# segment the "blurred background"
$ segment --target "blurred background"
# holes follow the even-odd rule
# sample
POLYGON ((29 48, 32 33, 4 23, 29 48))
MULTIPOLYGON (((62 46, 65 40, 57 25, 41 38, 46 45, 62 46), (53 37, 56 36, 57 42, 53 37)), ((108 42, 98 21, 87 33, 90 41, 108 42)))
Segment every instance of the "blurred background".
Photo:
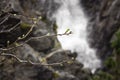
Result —
POLYGON ((0 0, 0 80, 120 80, 120 58, 119 60, 120 54, 120 0, 0 0))

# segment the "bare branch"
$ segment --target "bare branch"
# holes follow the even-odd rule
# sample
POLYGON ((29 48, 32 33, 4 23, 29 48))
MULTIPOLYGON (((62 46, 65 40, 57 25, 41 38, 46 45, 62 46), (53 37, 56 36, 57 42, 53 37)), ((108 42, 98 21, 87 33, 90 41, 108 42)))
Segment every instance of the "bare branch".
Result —
POLYGON ((25 39, 32 31, 35 25, 36 24, 33 24, 28 32, 22 37, 18 37, 18 38, 15 42, 16 44, 17 41, 25 39))
POLYGON ((1 33, 5 32, 3 33, 7 32, 6 33, 10 32, 16 28, 21 22, 18 23, 8 30, 1 31, 0 33, 1 33))
POLYGON ((59 49, 57 50, 52 52, 47 55, 46 55, 45 59, 48 59, 54 55, 54 54, 59 53, 64 51, 68 51, 63 49, 59 49))
MULTIPOLYGON (((6 56, 4 57, 9 56, 17 60, 18 62, 23 63, 28 63, 34 65, 38 65, 49 66, 60 65, 64 63, 67 63, 68 61, 69 60, 65 60, 61 62, 56 63, 52 63, 48 64, 47 62, 47 59, 54 55, 54 54, 64 51, 63 49, 55 50, 57 51, 52 52, 45 57, 41 58, 44 59, 46 60, 46 62, 45 62, 41 60, 40 59, 38 63, 33 62, 30 60, 23 60, 18 57, 17 56, 13 54, 8 54, 4 52, 9 51, 16 48, 24 45, 25 42, 26 43, 31 40, 34 39, 41 39, 46 37, 50 37, 59 36, 68 35, 72 33, 73 32, 69 31, 69 29, 64 32, 66 33, 60 34, 55 34, 47 35, 49 34, 38 37, 32 37, 28 39, 25 41, 24 42, 24 43, 18 44, 18 41, 25 39, 32 31, 35 26, 39 20, 40 19, 36 19, 33 24, 32 26, 31 24, 31 27, 27 33, 23 36, 22 37, 18 37, 18 38, 14 43, 10 44, 14 46, 12 48, 10 45, 6 48, 0 48, 0 51, 4 53, 1 53, 0 56, 6 56)), ((8 30, 5 31, 8 32, 9 32, 16 28, 21 22, 21 21, 8 30)), ((4 19, 0 24, 0 25, 6 21, 9 17, 11 15, 8 15, 7 18, 4 19)))
POLYGON ((67 63, 69 61, 67 60, 57 63, 53 63, 49 64, 41 62, 37 63, 33 62, 30 60, 23 60, 19 58, 15 55, 11 54, 2 53, 0 56, 9 56, 15 58, 18 62, 23 63, 28 63, 34 65, 38 65, 47 66, 51 66, 60 65, 64 63, 67 63))
POLYGON ((19 22, 7 31, 9 31, 9 32, 16 28, 19 24, 20 26, 21 21, 19 22))
POLYGON ((10 18, 10 13, 1 23, 0 21, 0 25, 3 24, 7 19, 8 21, 9 16, 10 18))
POLYGON ((38 37, 32 37, 25 41, 26 42, 27 42, 33 39, 39 39, 43 38, 48 37, 61 36, 65 35, 69 35, 73 32, 69 31, 71 32, 61 34, 57 34, 45 35, 38 37))
POLYGON ((1 56, 9 56, 14 58, 18 61, 22 63, 27 63, 27 61, 23 60, 22 60, 16 56, 12 54, 10 54, 2 53, 1 56))
MULTIPOLYGON (((23 45, 24 45, 25 42, 26 43, 31 40, 34 39, 39 39, 47 37, 51 37, 58 36, 68 35, 72 34, 71 30, 70 32, 61 34, 55 34, 49 35, 45 35, 38 37, 32 37, 25 41, 24 40, 24 43, 20 44, 13 47, 7 48, 0 48, 0 51, 8 51, 14 49, 23 45)), ((17 42, 14 42, 15 45, 17 42)), ((30 32, 30 31, 29 30, 29 32, 30 32)), ((23 39, 23 38, 22 37, 22 39, 23 39)), ((20 40, 20 39, 19 38, 19 40, 20 40)), ((17 39, 17 41, 18 41, 18 40, 17 39)))
POLYGON ((51 66, 60 65, 64 63, 67 63, 69 61, 67 60, 65 61, 64 61, 57 63, 49 63, 51 64, 43 63, 36 63, 29 61, 28 62, 33 65, 38 65, 47 66, 51 66))

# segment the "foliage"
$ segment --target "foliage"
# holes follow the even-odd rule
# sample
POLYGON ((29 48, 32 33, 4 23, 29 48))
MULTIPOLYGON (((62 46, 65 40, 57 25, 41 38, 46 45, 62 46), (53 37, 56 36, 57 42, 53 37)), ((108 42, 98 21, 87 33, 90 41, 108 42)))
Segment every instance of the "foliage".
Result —
POLYGON ((120 30, 119 30, 115 33, 115 37, 113 41, 112 42, 111 46, 113 49, 113 53, 110 55, 112 56, 110 56, 105 60, 103 64, 104 64, 105 68, 105 70, 103 70, 99 71, 96 75, 92 76, 91 80, 119 80, 120 78, 120 30))
POLYGON ((101 71, 99 71, 97 76, 96 74, 92 79, 93 80, 114 80, 114 78, 111 74, 101 71))
POLYGON ((21 23, 20 26, 22 29, 27 29, 31 27, 31 25, 26 23, 21 23))
POLYGON ((111 68, 115 68, 117 65, 115 60, 113 59, 115 58, 110 57, 108 58, 107 59, 104 63, 105 63, 106 67, 111 68))
POLYGON ((112 42, 112 46, 116 51, 117 55, 118 54, 120 53, 120 30, 117 31, 115 37, 116 35, 116 39, 112 42))

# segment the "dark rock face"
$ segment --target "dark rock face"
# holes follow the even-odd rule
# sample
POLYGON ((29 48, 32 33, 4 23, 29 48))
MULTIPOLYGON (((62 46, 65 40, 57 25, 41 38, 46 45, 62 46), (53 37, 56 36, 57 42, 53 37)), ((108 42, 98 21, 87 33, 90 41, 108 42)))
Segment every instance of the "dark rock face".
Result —
MULTIPOLYGON (((46 52, 54 47, 54 39, 56 38, 50 37, 46 37, 38 39, 33 39, 29 41, 28 40, 28 44, 34 48, 36 50, 40 52, 41 51, 45 51, 46 52)), ((31 37, 36 37, 43 36, 49 33, 50 34, 54 34, 54 32, 52 28, 51 29, 52 25, 53 24, 49 25, 48 26, 47 21, 46 23, 42 21, 38 21, 40 22, 37 24, 41 26, 36 26, 33 30, 31 34, 31 37)))
POLYGON ((89 16, 87 17, 89 17, 92 18, 90 17, 95 18, 96 17, 98 12, 99 12, 101 5, 101 3, 104 1, 102 0, 80 0, 80 4, 82 5, 84 10, 87 14, 85 14, 89 16))
POLYGON ((28 42, 28 44, 34 48, 36 50, 40 52, 41 51, 46 52, 51 49, 54 45, 54 39, 52 42, 52 39, 48 38, 43 38, 41 39, 33 39, 28 42))
POLYGON ((43 68, 38 67, 37 66, 36 71, 38 74, 32 78, 34 79, 32 80, 53 80, 54 74, 53 76, 53 72, 45 68, 41 69, 43 68))
MULTIPOLYGON (((59 72, 59 77, 55 78, 55 80, 89 80, 89 78, 90 74, 91 74, 89 70, 83 70, 80 68, 84 68, 82 67, 84 66, 77 61, 72 62, 74 63, 64 63, 64 64, 60 66, 60 65, 53 66, 54 69, 59 72)), ((54 63, 58 62, 56 63, 61 62, 66 60, 66 56, 68 60, 68 58, 75 58, 76 53, 75 55, 75 53, 73 54, 72 55, 70 51, 61 51, 51 57, 50 59, 49 57, 48 63, 54 63)))
MULTIPOLYGON (((6 70, 5 68, 1 70, 0 73, 1 71, 0 75, 1 73, 0 78, 2 80, 52 80, 53 78, 53 72, 44 67, 40 66, 42 67, 28 65, 20 64, 18 63, 17 65, 16 63, 15 66, 13 66, 11 66, 14 65, 15 64, 9 64, 10 65, 12 65, 8 67, 10 68, 8 68, 7 64, 6 66, 6 70)), ((5 67, 5 65, 3 66, 5 67)))
POLYGON ((1 0, 0 3, 0 14, 2 10, 6 9, 9 5, 8 6, 9 0, 1 0), (8 3, 7 4, 7 2, 8 2, 8 3))
POLYGON ((25 13, 28 14, 29 12, 29 15, 34 16, 40 15, 44 17, 50 17, 48 16, 52 15, 52 13, 60 6, 58 4, 53 1, 55 0, 48 0, 50 1, 46 0, 25 0, 27 1, 23 0, 13 0, 11 1, 11 5, 12 5, 14 10, 22 13, 25 12, 24 15, 25 13))
MULTIPOLYGON (((39 54, 41 57, 40 53, 45 54, 44 52, 48 52, 45 50, 49 50, 49 51, 53 48, 54 44, 54 39, 56 39, 52 37, 39 39, 33 39, 28 42, 29 43, 24 43, 25 40, 30 38, 33 37, 38 37, 48 34, 46 33, 54 34, 53 27, 53 23, 48 20, 47 20, 46 16, 48 15, 48 11, 49 7, 45 7, 45 5, 48 6, 46 2, 38 0, 27 0, 29 1, 23 0, 4 0, 0 1, 0 41, 0 48, 5 48, 9 45, 13 43, 20 37, 24 34, 24 35, 30 30, 30 26, 33 24, 31 20, 28 18, 36 18, 40 16, 44 17, 43 18, 43 20, 40 20, 34 28, 32 32, 23 40, 18 41, 19 44, 23 43, 24 45, 15 49, 16 50, 11 50, 7 53, 11 54, 10 53, 15 55, 21 59, 25 60, 29 59, 34 62, 38 62, 39 54), (34 5, 31 4, 35 3, 34 4, 34 5), (21 24, 18 24, 19 23, 21 24), (29 28, 26 28, 27 27, 29 28)), ((0 80, 53 80, 54 76, 53 73, 53 71, 48 68, 47 68, 44 66, 38 65, 40 66, 31 65, 18 62, 14 59, 10 57, 6 57, 0 56, 0 80)), ((2 52, 1 50, 0 52, 2 52)))
POLYGON ((98 51, 97 50, 99 57, 100 55, 100 58, 104 59, 109 55, 112 53, 111 44, 110 42, 112 37, 114 34, 118 29, 120 25, 119 23, 120 19, 120 7, 117 6, 120 6, 120 1, 118 0, 112 0, 114 1, 110 0, 82 0, 81 3, 82 1, 84 8, 85 6, 85 10, 88 16, 90 16, 91 20, 90 18, 90 22, 88 26, 92 26, 92 28, 90 27, 88 27, 88 32, 90 28, 91 31, 89 36, 91 40, 90 41, 92 47, 97 49, 98 51))
POLYGON ((9 41, 9 44, 13 43, 18 37, 22 35, 22 32, 19 26, 20 25, 20 21, 22 21, 11 14, 7 13, 2 13, 4 14, 0 15, 0 47, 6 47, 7 45, 7 41, 9 41), (12 37, 14 38, 11 38, 12 37))
MULTIPOLYGON (((14 10, 18 12, 23 15, 27 16, 28 17, 33 17, 38 18, 36 17, 42 16, 42 20, 41 20, 36 24, 40 26, 35 26, 35 27, 32 32, 30 36, 32 37, 36 37, 41 36, 48 34, 48 33, 52 34, 56 33, 53 30, 53 22, 49 20, 49 17, 57 8, 56 4, 57 6, 56 2, 55 4, 53 0, 30 0, 32 1, 28 0, 19 0, 15 1, 17 0, 13 1, 15 0, 9 2, 11 3, 13 10, 14 10)), ((28 42, 28 44, 34 48, 36 50, 40 52, 41 51, 47 51, 53 48, 54 44, 54 39, 56 38, 50 37, 46 37, 48 38, 37 39, 33 39, 28 42)), ((28 20, 24 20, 27 22, 28 22, 28 20)))

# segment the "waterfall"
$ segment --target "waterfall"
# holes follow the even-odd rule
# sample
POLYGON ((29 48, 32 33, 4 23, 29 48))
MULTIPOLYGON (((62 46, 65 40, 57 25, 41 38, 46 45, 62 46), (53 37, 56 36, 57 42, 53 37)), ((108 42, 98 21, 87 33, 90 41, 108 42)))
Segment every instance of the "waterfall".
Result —
POLYGON ((84 12, 83 11, 81 5, 80 7, 80 3, 79 0, 54 0, 55 2, 60 4, 60 8, 53 14, 53 18, 55 18, 56 22, 56 23, 58 26, 57 32, 59 33, 63 33, 67 30, 65 29, 70 29, 72 32, 72 34, 68 36, 58 36, 58 40, 59 40, 63 49, 67 50, 71 50, 71 52, 76 52, 78 53, 77 60, 85 66, 82 68, 89 68, 93 74, 96 70, 96 69, 101 67, 101 61, 96 55, 96 50, 90 47, 88 41, 87 34, 88 34, 87 30, 88 18, 86 17, 84 12))

